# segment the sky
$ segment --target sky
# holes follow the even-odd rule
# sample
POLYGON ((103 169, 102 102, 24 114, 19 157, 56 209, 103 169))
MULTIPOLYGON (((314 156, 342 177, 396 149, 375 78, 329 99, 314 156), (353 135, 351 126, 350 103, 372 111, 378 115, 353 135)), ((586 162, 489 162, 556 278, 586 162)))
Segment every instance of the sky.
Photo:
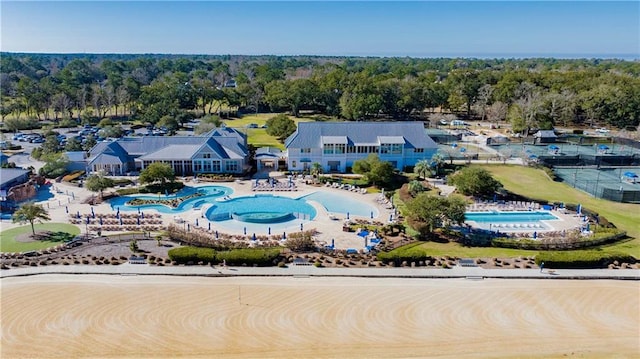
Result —
POLYGON ((595 57, 640 58, 640 1, 615 2, 575 1, 565 2, 487 1, 420 1, 398 2, 368 1, 351 2, 341 1, 232 2, 214 1, 68 1, 0 1, 0 50, 9 52, 68 53, 122 53, 292 55, 365 56, 459 57, 595 57))

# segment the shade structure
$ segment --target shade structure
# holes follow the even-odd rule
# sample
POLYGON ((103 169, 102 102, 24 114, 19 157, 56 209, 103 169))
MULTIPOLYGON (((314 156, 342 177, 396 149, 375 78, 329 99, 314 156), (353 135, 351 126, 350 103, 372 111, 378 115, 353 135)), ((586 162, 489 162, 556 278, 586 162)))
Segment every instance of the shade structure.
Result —
POLYGON ((77 218, 80 219, 81 218, 80 213, 78 210, 77 214, 77 218))
POLYGON ((373 220, 374 217, 374 214, 372 210, 370 216, 373 220))
POLYGON ((138 217, 137 220, 137 224, 139 227, 140 223, 140 217, 138 217))
POLYGON ((218 231, 216 229, 215 234, 216 240, 219 236, 218 231))
POLYGON ((99 222, 102 227, 103 223, 102 217, 99 217, 99 222))
POLYGON ((140 207, 137 208, 138 214, 142 213, 141 212, 140 207))
POLYGON ((301 223, 300 226, 300 230, 303 231, 303 223, 301 223))
POLYGON ((198 226, 199 226, 199 222, 197 217, 195 220, 195 225, 198 226))
POLYGON ((144 218, 144 212, 141 212, 141 218, 145 219, 144 218))
POLYGON ((332 238, 331 243, 331 248, 333 249, 335 246, 335 239, 332 238))
POLYGON ((69 213, 68 208, 68 206, 65 206, 65 212, 68 214, 69 213))
POLYGON ((286 239, 286 232, 283 232, 283 239, 286 239))
POLYGON ((122 226, 123 225, 123 221, 122 218, 119 218, 120 225, 122 226))
POLYGON ((210 232, 211 228, 211 222, 209 222, 208 225, 208 229, 210 232))
POLYGON ((90 218, 91 217, 87 216, 86 221, 87 224, 91 223, 90 222, 90 218))
POLYGON ((252 238, 253 241, 256 241, 257 240, 256 235, 257 234, 253 233, 252 238))
POLYGON ((533 233, 533 238, 536 239, 537 239, 537 233, 535 230, 533 233))
POLYGON ((268 235, 271 235, 271 229, 272 228, 268 227, 268 235))
POLYGON ((350 219, 350 214, 348 211, 346 214, 346 219, 350 219))

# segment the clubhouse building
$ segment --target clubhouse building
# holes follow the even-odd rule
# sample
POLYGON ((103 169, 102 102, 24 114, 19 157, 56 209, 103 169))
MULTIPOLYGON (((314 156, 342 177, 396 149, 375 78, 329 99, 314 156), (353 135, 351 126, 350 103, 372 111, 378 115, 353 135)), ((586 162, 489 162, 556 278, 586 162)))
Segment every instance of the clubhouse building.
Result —
MULTIPOLYGON (((300 122, 296 131, 285 141, 286 151, 281 153, 272 148, 263 148, 256 151, 255 159, 259 170, 263 167, 275 168, 280 160, 285 160, 289 171, 301 171, 309 169, 312 163, 317 162, 321 164, 325 172, 347 172, 356 160, 364 159, 370 154, 377 154, 381 160, 390 162, 396 169, 402 170, 407 166, 414 166, 418 161, 431 158, 437 152, 437 145, 426 133, 422 122, 410 122, 300 122)), ((154 162, 168 163, 177 175, 183 176, 204 173, 237 174, 246 173, 250 167, 250 161, 246 135, 233 128, 221 127, 200 136, 160 136, 128 137, 108 142, 100 142, 90 150, 86 162, 87 173, 102 171, 109 175, 123 175, 142 170, 154 162)))
POLYGON ((413 166, 420 160, 431 159, 437 150, 437 145, 426 133, 422 122, 300 122, 296 131, 284 142, 287 149, 287 163, 289 171, 302 171, 310 168, 312 163, 317 162, 321 164, 324 172, 346 172, 356 160, 364 159, 370 154, 376 154, 381 160, 390 162, 397 170, 402 170, 407 166, 413 166))
POLYGON ((246 135, 232 128, 220 127, 200 136, 161 136, 127 137, 115 141, 99 143, 91 149, 87 161, 87 173, 102 171, 109 175, 124 175, 131 172, 137 172, 156 162, 166 163, 171 165, 176 175, 191 175, 199 173, 214 173, 237 174, 244 173, 248 168, 248 152, 246 135))

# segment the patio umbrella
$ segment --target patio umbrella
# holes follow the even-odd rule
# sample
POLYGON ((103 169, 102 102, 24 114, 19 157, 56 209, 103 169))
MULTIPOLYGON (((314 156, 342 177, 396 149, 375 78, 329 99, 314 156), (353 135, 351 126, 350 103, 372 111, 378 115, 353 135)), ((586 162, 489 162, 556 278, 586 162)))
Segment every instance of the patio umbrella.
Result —
POLYGON ((99 222, 102 227, 103 223, 102 217, 99 217, 99 222))
POLYGON ((187 231, 190 231, 190 224, 187 223, 187 231))
POLYGON ((581 215, 582 214, 581 210, 582 210, 581 204, 578 204, 576 211, 578 215, 581 215))
POLYGON ((80 215, 79 210, 77 213, 77 217, 79 220, 81 216, 80 215))
POLYGON ((364 247, 367 247, 368 243, 368 240, 365 236, 364 238, 364 247))
POLYGON ((371 217, 373 220, 374 216, 373 211, 371 211, 371 217))
POLYGON ((393 214, 390 214, 389 221, 392 222, 393 220, 393 214))
POLYGON ((116 209, 117 209, 117 213, 119 216, 120 211, 118 206, 116 209))
POLYGON ((351 218, 350 217, 349 211, 348 213, 347 211, 346 218, 347 219, 351 218))
POLYGON ((271 235, 271 229, 272 228, 268 227, 268 235, 271 235))
POLYGON ((243 230, 244 234, 245 236, 247 234, 247 230, 245 226, 243 230))
POLYGON ((144 212, 141 212, 141 218, 145 219, 144 218, 144 212))
POLYGON ((300 226, 300 230, 303 231, 303 223, 301 223, 300 226))
POLYGON ((91 217, 87 216, 86 221, 87 224, 91 223, 90 222, 90 218, 91 217))
POLYGON ((218 239, 219 235, 217 230, 216 229, 215 234, 216 239, 218 239))
POLYGON ((537 233, 535 230, 533 233, 533 239, 537 239, 537 233))
POLYGON ((283 239, 286 239, 286 232, 283 232, 283 239))
POLYGON ((61 201, 59 199, 58 203, 59 201, 59 207, 61 205, 61 201))
POLYGON ((140 217, 137 217, 137 224, 139 227, 140 223, 140 217))
POLYGON ((65 206, 65 212, 68 214, 69 213, 68 208, 68 206, 65 206))
POLYGON ((208 229, 210 232, 211 228, 211 224, 209 221, 208 225, 208 229))
POLYGON ((253 241, 256 241, 257 240, 256 235, 257 234, 253 233, 252 238, 253 241))
POLYGON ((72 191, 72 195, 73 199, 75 199, 75 195, 72 191))
POLYGON ((138 210, 138 214, 142 213, 141 212, 140 207, 138 207, 137 210, 138 210))
POLYGON ((120 225, 122 226, 123 225, 123 221, 122 218, 119 218, 120 225))
POLYGON ((195 225, 198 226, 199 226, 198 218, 196 218, 195 221, 195 225))
POLYGON ((332 238, 331 243, 331 248, 333 249, 335 245, 335 239, 332 238))

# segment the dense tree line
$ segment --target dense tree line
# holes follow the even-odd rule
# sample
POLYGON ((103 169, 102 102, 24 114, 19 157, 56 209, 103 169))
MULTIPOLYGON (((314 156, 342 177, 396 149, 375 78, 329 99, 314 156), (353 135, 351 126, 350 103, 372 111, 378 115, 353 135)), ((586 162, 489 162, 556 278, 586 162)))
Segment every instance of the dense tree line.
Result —
POLYGON ((244 112, 287 111, 298 117, 302 111, 312 111, 349 120, 378 118, 409 119, 440 109, 469 118, 511 122, 515 131, 573 124, 606 124, 622 128, 640 125, 640 61, 584 59, 572 60, 549 59, 450 59, 313 57, 169 55, 59 55, 3 53, 0 59, 1 104, 0 116, 13 118, 61 121, 80 118, 128 117, 173 128, 195 116, 218 114, 230 108, 244 112))

